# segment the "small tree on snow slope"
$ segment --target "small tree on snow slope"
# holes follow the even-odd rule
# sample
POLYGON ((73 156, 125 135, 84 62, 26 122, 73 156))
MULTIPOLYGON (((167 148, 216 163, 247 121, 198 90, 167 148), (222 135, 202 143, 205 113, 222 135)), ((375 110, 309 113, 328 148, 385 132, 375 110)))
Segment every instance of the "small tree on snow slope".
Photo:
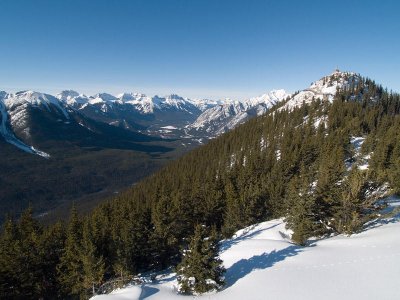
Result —
POLYGON ((195 232, 189 244, 189 249, 184 252, 182 262, 177 266, 177 270, 179 286, 179 292, 187 294, 191 294, 195 293, 199 294, 214 290, 220 289, 224 285, 223 276, 225 270, 222 265, 222 261, 219 257, 219 247, 216 230, 214 228, 210 231, 205 226, 197 225, 195 229, 195 232))

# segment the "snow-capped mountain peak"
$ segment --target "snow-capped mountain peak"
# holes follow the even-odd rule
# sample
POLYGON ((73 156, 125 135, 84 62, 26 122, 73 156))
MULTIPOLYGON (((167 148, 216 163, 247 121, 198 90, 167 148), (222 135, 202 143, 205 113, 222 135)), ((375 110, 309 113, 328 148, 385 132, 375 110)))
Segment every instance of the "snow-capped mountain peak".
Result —
POLYGON ((292 95, 290 99, 281 109, 290 109, 301 106, 304 103, 309 103, 316 99, 325 100, 332 102, 336 93, 337 89, 343 88, 352 84, 356 83, 360 80, 360 76, 358 74, 351 72, 343 72, 336 69, 334 72, 327 76, 325 76, 311 84, 310 87, 292 95))
POLYGON ((334 95, 338 87, 340 88, 351 83, 352 82, 358 80, 359 77, 355 73, 349 72, 342 72, 336 69, 333 73, 318 80, 312 83, 309 89, 324 94, 329 94, 334 95))
POLYGON ((69 120, 70 116, 58 98, 51 95, 32 91, 22 91, 14 94, 6 94, 2 93, 3 98, 0 102, 1 121, 0 128, 0 134, 5 140, 7 142, 17 147, 26 152, 36 154, 48 158, 48 154, 37 149, 29 145, 24 141, 19 138, 22 137, 29 140, 31 132, 30 116, 33 108, 46 111, 50 113, 56 113, 59 119, 69 120), (19 131, 19 137, 14 133, 19 131))
POLYGON ((269 92, 256 97, 250 98, 244 101, 245 104, 252 107, 261 104, 263 104, 269 107, 269 108, 276 104, 284 99, 290 95, 283 89, 278 89, 280 90, 273 90, 269 92))
POLYGON ((179 109, 188 110, 187 106, 194 106, 192 102, 176 94, 172 94, 167 96, 166 96, 162 102, 162 106, 164 107, 168 106, 171 108, 179 109))
POLYGON ((63 91, 62 91, 56 95, 56 99, 57 97, 59 100, 67 102, 69 100, 79 96, 79 93, 73 90, 65 90, 63 91))
POLYGON ((51 95, 33 91, 22 91, 14 94, 8 94, 7 97, 3 99, 4 103, 7 108, 12 110, 16 107, 29 105, 32 106, 43 106, 50 110, 50 107, 53 106, 59 111, 68 119, 69 117, 68 113, 57 98, 51 95))
POLYGON ((118 100, 118 98, 110 94, 106 93, 99 93, 95 95, 90 97, 89 103, 93 104, 98 103, 102 103, 111 102, 117 100, 118 100))
POLYGON ((171 94, 165 97, 167 101, 181 101, 185 100, 184 98, 176 94, 171 94))
POLYGON ((221 105, 221 104, 225 103, 225 102, 221 100, 203 99, 191 99, 193 100, 189 100, 192 104, 196 106, 199 110, 203 112, 208 109, 217 105, 221 105))
POLYGON ((66 90, 57 94, 56 97, 62 102, 74 107, 80 106, 85 104, 89 102, 89 97, 83 94, 79 94, 79 93, 73 90, 66 90))
POLYGON ((233 128, 251 118, 249 117, 263 114, 273 106, 282 101, 290 95, 285 90, 281 89, 279 90, 273 90, 260 96, 251 98, 241 101, 226 99, 223 103, 214 106, 206 110, 199 116, 195 122, 188 127, 189 129, 200 130, 209 133, 213 132, 217 135, 233 128))
POLYGON ((58 102, 58 101, 55 97, 46 94, 33 91, 21 91, 14 94, 9 94, 7 98, 5 99, 5 103, 9 106, 17 105, 26 102, 32 105, 38 105, 52 103, 58 102))
POLYGON ((132 93, 127 93, 125 92, 117 95, 118 100, 122 101, 120 102, 125 102, 135 100, 136 98, 136 94, 132 93))

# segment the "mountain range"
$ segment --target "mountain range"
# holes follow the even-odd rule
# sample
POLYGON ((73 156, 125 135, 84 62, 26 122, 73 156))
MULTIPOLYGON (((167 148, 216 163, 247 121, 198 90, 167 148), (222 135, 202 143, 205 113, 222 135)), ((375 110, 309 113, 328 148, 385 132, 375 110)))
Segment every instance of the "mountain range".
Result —
POLYGON ((105 93, 87 96, 71 90, 62 91, 55 96, 32 91, 23 91, 15 93, 0 92, 0 166, 3 171, 0 174, 0 206, 1 210, 18 212, 25 208, 28 203, 32 203, 39 212, 45 212, 74 200, 83 205, 97 194, 95 202, 133 184, 171 160, 191 149, 230 130, 252 118, 266 113, 270 108, 291 109, 317 99, 332 101, 337 89, 357 82, 361 78, 358 74, 336 71, 314 82, 306 89, 290 94, 283 90, 274 90, 260 96, 240 101, 228 100, 188 99, 173 94, 163 97, 156 96, 152 97, 136 93, 123 93, 116 96, 105 93))
POLYGON ((316 99, 332 100, 337 88, 350 84, 358 79, 357 74, 337 71, 312 83, 310 87, 298 92, 290 94, 283 90, 273 90, 260 96, 241 101, 227 100, 200 100, 185 98, 174 94, 163 97, 156 96, 152 97, 137 93, 123 93, 116 96, 102 92, 90 97, 72 90, 65 90, 54 96, 47 94, 30 91, 25 91, 14 93, 0 92, 0 104, 1 120, 0 133, 5 141, 27 152, 49 158, 52 154, 41 150, 41 142, 58 137, 58 139, 67 138, 73 131, 78 135, 90 135, 94 132, 99 133, 99 123, 103 123, 102 127, 114 132, 106 124, 120 129, 131 137, 133 131, 139 140, 146 140, 148 136, 166 139, 182 139, 183 144, 199 144, 206 140, 217 136, 232 129, 238 125, 255 116, 262 115, 274 106, 283 104, 282 109, 295 107, 316 99), (40 112, 41 117, 52 123, 51 127, 52 135, 47 136, 49 128, 40 132, 35 131, 36 123, 31 115, 40 112), (34 137, 38 134, 43 136, 42 141, 34 137), (82 127, 78 131, 76 125, 82 127), (93 120, 98 122, 95 127, 93 120))

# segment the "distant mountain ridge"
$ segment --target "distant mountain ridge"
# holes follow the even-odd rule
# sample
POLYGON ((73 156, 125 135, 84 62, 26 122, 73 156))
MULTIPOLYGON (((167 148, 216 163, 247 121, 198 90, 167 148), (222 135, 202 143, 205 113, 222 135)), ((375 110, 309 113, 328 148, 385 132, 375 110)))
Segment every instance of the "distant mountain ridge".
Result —
MULTIPOLYGON (((49 94, 32 91, 23 91, 15 93, 0 92, 1 114, 1 136, 7 141, 25 151, 47 157, 51 155, 38 150, 31 143, 31 136, 32 118, 30 117, 32 110, 44 112, 55 121, 68 125, 74 122, 77 115, 81 119, 87 118, 127 130, 163 138, 211 138, 224 132, 221 128, 232 128, 249 118, 252 114, 250 110, 256 107, 257 114, 266 110, 282 99, 282 95, 287 95, 283 90, 273 91, 268 94, 243 101, 199 100, 194 100, 173 94, 164 97, 156 96, 150 97, 140 93, 123 93, 116 96, 106 93, 99 93, 92 96, 81 94, 73 90, 65 90, 54 96, 49 94), (209 123, 199 125, 206 116, 209 123), (206 130, 191 130, 205 127, 208 126, 206 130)), ((88 122, 78 121, 81 126, 88 122)))
POLYGON ((206 110, 197 118, 195 122, 188 126, 189 129, 196 133, 203 132, 204 134, 219 135, 227 131, 232 129, 252 117, 263 114, 275 105, 279 103, 289 96, 284 89, 279 90, 274 90, 268 93, 242 101, 234 101, 214 106, 206 110))
MULTIPOLYGON (((10 143, 22 150, 29 153, 37 154, 44 157, 49 158, 51 154, 39 150, 41 145, 54 141, 72 142, 80 144, 93 144, 93 145, 114 140, 118 146, 121 143, 133 143, 154 140, 155 138, 138 132, 126 130, 117 126, 112 126, 91 118, 80 112, 73 104, 79 96, 73 93, 64 93, 64 100, 72 103, 69 104, 52 95, 30 91, 23 91, 12 94, 1 92, 0 105, 1 118, 0 127, 0 133, 6 142, 10 143)), ((107 99, 107 101, 113 101, 111 95, 99 94, 88 101, 100 102, 95 99, 107 99)))
POLYGON ((204 140, 213 138, 230 130, 250 119, 265 113, 274 106, 281 105, 281 109, 290 109, 312 101, 316 99, 332 101, 337 89, 357 83, 361 77, 355 73, 336 71, 314 82, 307 88, 298 92, 291 94, 282 89, 274 90, 259 96, 240 101, 228 100, 190 99, 173 94, 162 97, 156 95, 151 97, 141 93, 122 93, 115 96, 107 93, 100 93, 90 96, 85 95, 72 90, 65 90, 54 96, 47 94, 30 91, 24 91, 13 94, 0 91, 1 127, 0 135, 7 141, 28 152, 41 155, 35 147, 30 144, 30 120, 28 111, 32 108, 40 108, 53 118, 66 125, 77 116, 83 119, 87 118, 126 130, 156 137, 178 139, 183 139, 185 143, 200 143, 204 140))

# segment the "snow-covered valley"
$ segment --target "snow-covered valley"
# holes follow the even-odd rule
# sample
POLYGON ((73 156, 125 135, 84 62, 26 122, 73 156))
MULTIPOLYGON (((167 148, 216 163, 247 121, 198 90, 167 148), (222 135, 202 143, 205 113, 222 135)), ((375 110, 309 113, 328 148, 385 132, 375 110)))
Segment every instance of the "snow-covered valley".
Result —
MULTIPOLYGON (((314 241, 307 247, 301 247, 291 243, 288 232, 282 219, 271 220, 238 231, 231 240, 222 241, 221 256, 227 271, 225 275, 226 285, 221 292, 192 297, 200 299, 356 299, 400 299, 399 279, 400 275, 400 215, 397 210, 397 214, 369 223, 362 232, 351 236, 341 235, 314 241)), ((189 298, 176 293, 177 280, 174 273, 166 273, 157 276, 155 282, 129 286, 106 295, 94 296, 92 300, 152 299, 167 300, 189 298)), ((387 200, 391 211, 400 205, 400 199, 391 197, 387 200)))

